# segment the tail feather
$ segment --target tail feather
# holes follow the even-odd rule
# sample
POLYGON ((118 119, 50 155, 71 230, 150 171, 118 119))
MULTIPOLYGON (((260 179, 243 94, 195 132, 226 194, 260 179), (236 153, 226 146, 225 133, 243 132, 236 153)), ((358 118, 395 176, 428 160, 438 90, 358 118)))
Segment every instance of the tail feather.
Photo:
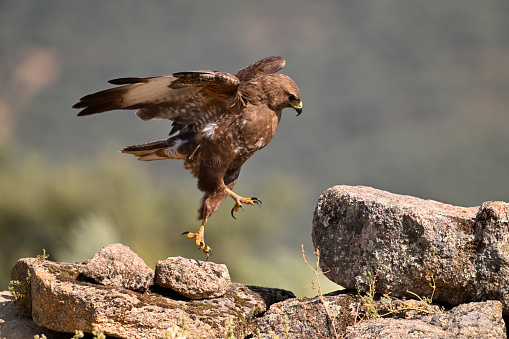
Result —
POLYGON ((123 153, 132 154, 139 158, 138 160, 143 161, 147 161, 169 159, 185 159, 188 155, 178 150, 184 141, 180 139, 174 138, 170 138, 170 139, 155 141, 147 143, 126 147, 120 151, 123 153))
POLYGON ((135 154, 142 155, 149 154, 153 152, 155 150, 162 149, 170 146, 167 139, 163 140, 161 140, 130 146, 126 147, 120 151, 123 153, 135 154))

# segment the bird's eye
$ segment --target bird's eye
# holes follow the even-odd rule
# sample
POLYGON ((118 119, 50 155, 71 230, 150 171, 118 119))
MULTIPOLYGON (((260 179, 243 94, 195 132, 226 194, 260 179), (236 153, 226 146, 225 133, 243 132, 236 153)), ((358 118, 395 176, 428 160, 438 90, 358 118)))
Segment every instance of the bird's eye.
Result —
POLYGON ((295 95, 291 94, 288 96, 288 100, 291 102, 293 102, 298 101, 297 97, 295 95))

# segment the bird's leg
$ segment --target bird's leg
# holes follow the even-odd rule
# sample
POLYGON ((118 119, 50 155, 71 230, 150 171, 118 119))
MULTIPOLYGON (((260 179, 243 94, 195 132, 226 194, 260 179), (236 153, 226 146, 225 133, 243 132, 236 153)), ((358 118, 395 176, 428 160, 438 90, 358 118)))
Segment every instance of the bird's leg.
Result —
POLYGON ((205 244, 204 237, 204 231, 205 225, 207 221, 207 218, 204 218, 199 229, 197 233, 186 232, 182 233, 182 235, 186 235, 188 239, 195 239, 196 244, 204 253, 207 257, 207 261, 212 252, 212 249, 208 246, 205 244))
POLYGON ((258 204, 256 205, 261 206, 262 204, 261 200, 255 197, 247 198, 242 197, 232 191, 228 187, 224 188, 224 192, 233 199, 234 199, 235 203, 231 211, 231 214, 234 219, 236 219, 233 213, 238 211, 242 208, 242 204, 246 204, 253 205, 258 204))

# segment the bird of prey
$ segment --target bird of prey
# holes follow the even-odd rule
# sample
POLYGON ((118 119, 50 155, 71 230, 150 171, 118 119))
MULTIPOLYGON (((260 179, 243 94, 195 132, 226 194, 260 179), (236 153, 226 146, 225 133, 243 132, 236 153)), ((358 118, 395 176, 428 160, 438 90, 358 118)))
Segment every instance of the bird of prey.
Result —
POLYGON ((72 108, 82 109, 77 116, 85 116, 112 110, 136 110, 137 116, 143 120, 168 119, 173 122, 169 138, 124 148, 121 152, 135 155, 141 161, 169 159, 180 159, 198 181, 198 188, 204 193, 198 213, 201 224, 197 233, 183 232, 209 257, 212 251, 204 239, 204 228, 207 221, 225 199, 230 196, 235 202, 231 212, 232 217, 244 205, 262 205, 257 197, 245 198, 232 191, 243 165, 254 153, 267 145, 275 134, 284 108, 293 108, 299 116, 302 111, 301 93, 291 77, 277 73, 286 64, 283 57, 267 57, 244 68, 234 74, 216 71, 189 71, 160 76, 143 78, 132 77, 110 80, 111 85, 122 85, 82 97, 72 108))

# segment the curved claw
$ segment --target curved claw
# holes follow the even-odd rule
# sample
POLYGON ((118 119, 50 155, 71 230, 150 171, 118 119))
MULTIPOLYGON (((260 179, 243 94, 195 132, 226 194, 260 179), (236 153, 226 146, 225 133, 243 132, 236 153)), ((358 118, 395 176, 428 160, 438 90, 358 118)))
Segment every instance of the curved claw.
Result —
POLYGON ((204 261, 208 261, 209 258, 212 254, 212 250, 209 246, 207 251, 206 249, 206 260, 204 261))
POLYGON ((251 197, 251 199, 253 202, 254 203, 261 207, 262 205, 262 201, 259 199, 255 197, 251 197))
POLYGON ((184 231, 186 232, 181 233, 181 235, 186 235, 191 232, 187 231, 184 231))
MULTIPOLYGON (((252 197, 248 199, 243 199, 247 201, 243 201, 243 202, 251 205, 255 205, 255 204, 261 207, 262 205, 262 204, 261 200, 255 197, 252 197)), ((239 202, 237 202, 233 207, 231 210, 231 216, 236 220, 237 220, 234 214, 235 211, 236 213, 239 209, 243 208, 242 204, 239 202)))
POLYGON ((198 248, 198 250, 202 250, 206 256, 206 260, 204 261, 208 261, 209 258, 212 254, 212 249, 208 246, 206 245, 202 242, 200 242, 200 244, 198 248))
POLYGON ((212 250, 209 246, 205 245, 205 243, 201 241, 198 246, 198 250, 202 250, 206 256, 206 260, 204 261, 207 261, 212 254, 212 250))

